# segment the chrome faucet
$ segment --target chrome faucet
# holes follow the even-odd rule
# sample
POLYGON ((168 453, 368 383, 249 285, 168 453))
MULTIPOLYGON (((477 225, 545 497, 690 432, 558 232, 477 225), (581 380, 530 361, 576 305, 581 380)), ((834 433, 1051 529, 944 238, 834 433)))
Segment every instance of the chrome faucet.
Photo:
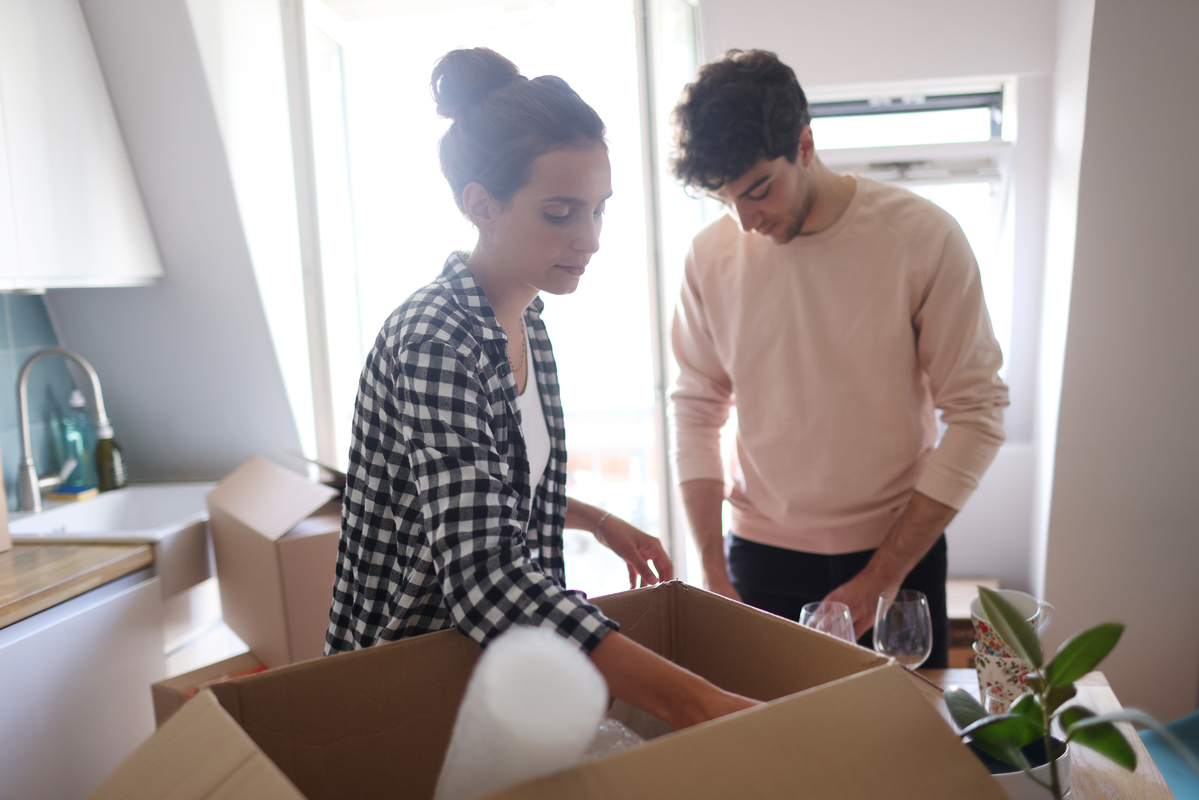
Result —
POLYGON ((82 356, 70 350, 59 347, 50 347, 38 351, 25 362, 19 375, 17 386, 19 421, 22 439, 22 454, 18 477, 19 506, 21 511, 38 512, 42 509, 42 490, 57 488, 66 475, 38 476, 32 453, 27 392, 28 378, 32 368, 38 361, 49 356, 60 356, 74 361, 82 368, 89 378, 95 405, 95 433, 97 440, 113 438, 112 425, 106 415, 99 379, 94 369, 82 356))

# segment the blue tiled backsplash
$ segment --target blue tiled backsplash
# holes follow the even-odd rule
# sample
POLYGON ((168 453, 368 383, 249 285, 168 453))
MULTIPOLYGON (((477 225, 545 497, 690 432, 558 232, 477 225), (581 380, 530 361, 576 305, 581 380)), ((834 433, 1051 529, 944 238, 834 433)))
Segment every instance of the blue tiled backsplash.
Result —
MULTIPOLYGON (((42 297, 35 295, 0 293, 0 419, 0 457, 3 463, 4 483, 10 509, 16 507, 15 481, 21 450, 17 405, 16 384, 19 371, 27 359, 41 348, 59 345, 42 297)), ((68 400, 75 384, 65 360, 56 357, 41 360, 34 368, 29 379, 28 392, 32 445, 35 462, 42 474, 57 470, 59 457, 53 443, 53 433, 66 410, 68 400)))

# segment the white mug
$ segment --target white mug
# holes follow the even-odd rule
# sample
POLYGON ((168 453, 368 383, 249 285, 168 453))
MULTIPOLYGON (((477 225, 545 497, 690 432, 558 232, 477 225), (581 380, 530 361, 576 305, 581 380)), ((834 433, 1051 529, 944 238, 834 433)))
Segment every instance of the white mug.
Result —
MULTIPOLYGON (((1050 603, 1038 600, 1030 594, 1014 590, 1001 590, 993 590, 1018 609, 1025 619, 1036 626, 1038 635, 1042 634, 1048 627, 1052 619, 1054 608, 1050 603)), ((981 606, 981 598, 977 597, 971 601, 971 614, 981 619, 988 620, 981 606)))

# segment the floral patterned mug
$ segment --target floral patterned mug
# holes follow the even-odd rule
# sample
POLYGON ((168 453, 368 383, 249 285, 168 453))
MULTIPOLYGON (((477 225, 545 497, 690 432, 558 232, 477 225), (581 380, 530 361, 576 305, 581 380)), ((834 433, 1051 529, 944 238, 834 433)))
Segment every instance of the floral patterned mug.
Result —
POLYGON ((991 698, 997 704, 1001 704, 1006 708, 1021 694, 1027 690, 1026 678, 1032 667, 1019 658, 1007 658, 990 655, 982 651, 977 641, 974 646, 976 672, 978 677, 980 698, 991 698))
MULTIPOLYGON (((1013 590, 998 590, 998 594, 1018 609, 1029 624, 1039 636, 1047 629, 1053 617, 1054 607, 1047 602, 1041 601, 1026 593, 1013 590)), ((971 602, 971 614, 976 643, 984 654, 1004 658, 1013 658, 1016 654, 1003 641, 991 625, 982 608, 980 598, 976 597, 971 602)))

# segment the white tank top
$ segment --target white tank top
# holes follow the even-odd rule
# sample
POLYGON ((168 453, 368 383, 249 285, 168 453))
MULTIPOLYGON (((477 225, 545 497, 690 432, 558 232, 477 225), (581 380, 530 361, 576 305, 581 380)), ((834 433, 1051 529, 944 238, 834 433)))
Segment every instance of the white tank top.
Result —
POLYGON ((525 441, 531 473, 530 490, 534 494, 547 467, 551 448, 551 444, 542 406, 530 344, 526 334, 526 356, 527 374, 525 390, 518 398, 518 406, 521 413, 521 428, 525 441))

